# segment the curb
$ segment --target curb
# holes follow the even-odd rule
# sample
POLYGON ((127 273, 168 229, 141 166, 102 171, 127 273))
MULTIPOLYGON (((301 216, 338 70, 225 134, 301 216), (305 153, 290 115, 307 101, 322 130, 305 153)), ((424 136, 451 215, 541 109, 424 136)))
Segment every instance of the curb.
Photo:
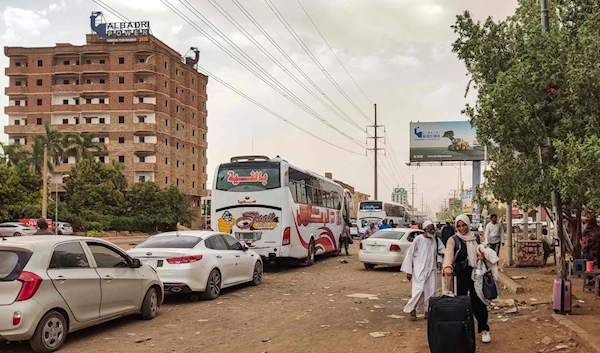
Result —
POLYGON ((600 347, 597 343, 593 342, 592 336, 586 331, 570 320, 563 316, 555 313, 551 316, 556 322, 566 327, 577 334, 581 340, 583 340, 588 347, 598 353, 600 353, 600 347))
POLYGON ((524 288, 502 272, 499 272, 499 281, 507 288, 512 292, 515 294, 523 293, 524 292, 524 288))

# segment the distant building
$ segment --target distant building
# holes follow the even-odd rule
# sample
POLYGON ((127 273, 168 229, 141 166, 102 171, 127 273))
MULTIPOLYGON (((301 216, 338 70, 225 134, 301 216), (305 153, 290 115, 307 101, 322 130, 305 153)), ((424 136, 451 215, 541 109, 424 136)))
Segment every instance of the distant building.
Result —
POLYGON ((332 173, 326 171, 325 176, 325 177, 330 179, 339 184, 344 188, 348 190, 353 194, 354 210, 352 215, 350 216, 354 219, 358 218, 357 217, 358 203, 361 201, 365 201, 369 199, 370 195, 366 194, 356 191, 354 187, 342 181, 334 179, 332 173))
POLYGON ((407 193, 405 189, 403 188, 395 188, 393 192, 392 193, 392 202, 397 203, 402 205, 406 205, 408 204, 407 199, 407 193))

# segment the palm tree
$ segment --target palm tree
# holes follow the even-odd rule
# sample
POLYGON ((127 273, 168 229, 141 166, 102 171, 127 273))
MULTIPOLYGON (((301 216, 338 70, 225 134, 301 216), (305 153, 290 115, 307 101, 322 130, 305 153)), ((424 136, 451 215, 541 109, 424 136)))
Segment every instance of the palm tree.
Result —
POLYGON ((127 188, 127 181, 123 173, 124 168, 125 170, 125 165, 114 160, 112 160, 111 164, 114 169, 117 173, 117 175, 113 180, 113 185, 114 183, 116 189, 122 192, 127 188))
MULTIPOLYGON (((63 144, 63 134, 56 130, 51 130, 50 125, 47 121, 45 127, 46 135, 41 137, 43 138, 42 148, 45 143, 47 146, 49 159, 54 166, 61 164, 64 153, 63 144)), ((42 154, 43 156, 43 149, 42 154)))
POLYGON ((86 133, 81 136, 77 134, 68 134, 63 136, 62 145, 66 156, 75 156, 76 162, 80 162, 83 159, 92 159, 94 155, 93 152, 106 151, 106 146, 104 143, 93 141, 97 137, 95 133, 86 133))
POLYGON ((7 165, 11 166, 15 166, 21 161, 30 159, 31 153, 23 149, 21 145, 17 144, 5 144, 0 142, 0 147, 2 150, 2 154, 0 154, 0 162, 7 165))

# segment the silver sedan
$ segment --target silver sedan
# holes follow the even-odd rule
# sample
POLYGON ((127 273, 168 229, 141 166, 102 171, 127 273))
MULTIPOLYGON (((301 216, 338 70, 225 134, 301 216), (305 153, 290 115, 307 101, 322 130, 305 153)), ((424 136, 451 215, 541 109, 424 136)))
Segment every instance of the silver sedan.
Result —
POLYGON ((0 224, 0 236, 10 237, 15 236, 25 236, 32 235, 36 232, 35 228, 23 223, 15 222, 5 222, 0 224))

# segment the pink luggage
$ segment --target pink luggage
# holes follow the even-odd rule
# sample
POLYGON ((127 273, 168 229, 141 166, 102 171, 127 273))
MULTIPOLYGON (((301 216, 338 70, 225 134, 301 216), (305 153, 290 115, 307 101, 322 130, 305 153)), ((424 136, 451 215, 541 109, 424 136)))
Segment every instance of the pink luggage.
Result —
POLYGON ((555 279, 553 289, 553 308, 555 313, 571 313, 572 307, 572 300, 571 281, 567 280, 555 279))

